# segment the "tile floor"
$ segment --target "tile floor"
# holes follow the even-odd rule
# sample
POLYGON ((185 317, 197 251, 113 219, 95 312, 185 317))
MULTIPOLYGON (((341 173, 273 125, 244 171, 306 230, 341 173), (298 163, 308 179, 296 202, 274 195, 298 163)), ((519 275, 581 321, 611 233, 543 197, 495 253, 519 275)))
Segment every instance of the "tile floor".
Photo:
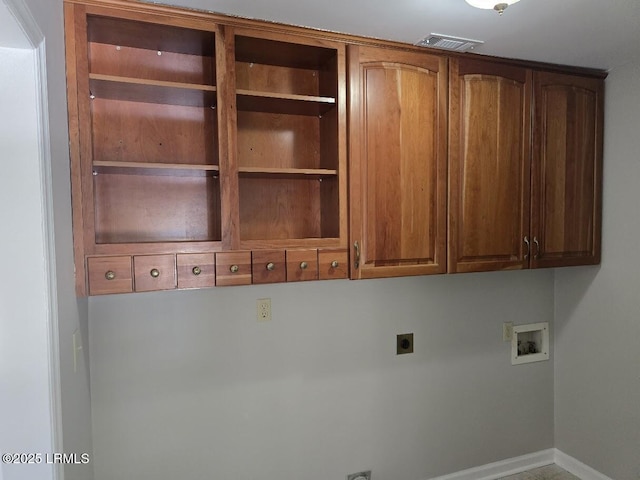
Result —
POLYGON ((579 478, 567 472, 556 465, 549 465, 518 474, 502 478, 501 480, 580 480, 579 478))

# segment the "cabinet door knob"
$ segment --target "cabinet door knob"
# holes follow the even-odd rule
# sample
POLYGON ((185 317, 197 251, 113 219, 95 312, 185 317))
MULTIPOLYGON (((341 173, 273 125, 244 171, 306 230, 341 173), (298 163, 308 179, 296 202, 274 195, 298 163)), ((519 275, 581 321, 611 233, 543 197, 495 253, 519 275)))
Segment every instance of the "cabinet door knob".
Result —
POLYGON ((530 252, 530 242, 527 236, 525 236, 523 241, 526 244, 527 250, 524 256, 525 261, 527 259, 528 259, 530 252))
POLYGON ((192 270, 193 275, 199 276, 202 272, 200 267, 198 266, 194 266, 192 270))
POLYGON ((233 273, 237 273, 239 270, 239 266, 237 265, 234 265, 230 266, 230 272, 233 273))
POLYGON ((150 271, 150 273, 151 277, 156 278, 158 278, 160 275, 160 271, 157 269, 155 268, 150 271))
POLYGON ((266 270, 271 271, 275 270, 275 264, 273 262, 269 262, 266 266, 266 270))
POLYGON ((110 270, 105 273, 105 278, 110 281, 115 279, 116 277, 116 273, 110 270))
POLYGON ((335 269, 336 268, 339 266, 339 262, 336 260, 334 260, 333 262, 332 260, 331 267, 335 269))
POLYGON ((304 270, 308 268, 308 266, 307 262, 304 261, 300 263, 300 269, 304 270))
POLYGON ((355 255, 354 262, 354 268, 358 270, 360 263, 360 247, 358 241, 354 241, 354 257, 355 255))

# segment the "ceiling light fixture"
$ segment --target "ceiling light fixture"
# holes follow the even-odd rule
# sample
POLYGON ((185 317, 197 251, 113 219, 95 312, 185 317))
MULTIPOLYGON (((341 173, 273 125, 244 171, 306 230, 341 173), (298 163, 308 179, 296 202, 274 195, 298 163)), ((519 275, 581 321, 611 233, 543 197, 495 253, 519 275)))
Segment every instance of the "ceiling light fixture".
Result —
POLYGON ((510 0, 498 1, 496 4, 496 0, 465 0, 468 4, 474 7, 482 9, 492 9, 497 11, 501 15, 508 6, 518 2, 520 0, 510 0))

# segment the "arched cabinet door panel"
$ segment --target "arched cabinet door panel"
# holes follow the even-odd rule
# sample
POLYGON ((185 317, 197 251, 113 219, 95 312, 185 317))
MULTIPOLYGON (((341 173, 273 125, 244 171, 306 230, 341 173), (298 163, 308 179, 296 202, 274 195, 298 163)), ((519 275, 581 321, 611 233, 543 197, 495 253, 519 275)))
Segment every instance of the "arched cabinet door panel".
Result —
POLYGON ((447 60, 443 57, 391 49, 351 46, 349 50, 350 146, 350 237, 352 249, 351 278, 364 278, 445 273, 446 227, 446 142, 447 60))
POLYGON ((537 242, 531 261, 531 267, 554 267, 593 264, 600 263, 603 111, 603 80, 538 71, 534 77, 535 111, 534 147, 532 171, 532 226, 531 231, 537 242))
POLYGON ((452 59, 450 63, 449 150, 449 236, 448 267, 450 273, 528 268, 530 182, 531 76, 529 69, 473 60, 452 59))

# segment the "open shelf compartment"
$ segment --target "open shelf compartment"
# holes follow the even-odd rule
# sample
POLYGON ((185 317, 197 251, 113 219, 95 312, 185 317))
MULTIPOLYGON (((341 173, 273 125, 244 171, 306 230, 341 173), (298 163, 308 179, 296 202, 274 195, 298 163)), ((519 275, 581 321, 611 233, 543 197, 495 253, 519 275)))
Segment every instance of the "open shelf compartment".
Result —
POLYGON ((89 69, 90 73, 152 80, 215 86, 215 34, 211 31, 196 30, 168 25, 98 16, 89 16, 87 21, 88 39, 89 69))
POLYGON ((339 238, 339 208, 337 190, 338 186, 337 177, 327 179, 317 178, 273 178, 241 177, 239 181, 240 197, 240 235, 242 241, 253 240, 274 240, 320 238, 339 238))
POLYGON ((129 175, 118 173, 101 173, 94 176, 96 244, 138 243, 149 242, 178 242, 219 241, 221 237, 220 205, 220 188, 218 179, 210 176, 129 175))
POLYGON ((322 115, 336 106, 337 94, 337 51, 334 49, 311 45, 290 43, 268 39, 238 35, 235 40, 237 101, 239 110, 300 115, 322 115))

